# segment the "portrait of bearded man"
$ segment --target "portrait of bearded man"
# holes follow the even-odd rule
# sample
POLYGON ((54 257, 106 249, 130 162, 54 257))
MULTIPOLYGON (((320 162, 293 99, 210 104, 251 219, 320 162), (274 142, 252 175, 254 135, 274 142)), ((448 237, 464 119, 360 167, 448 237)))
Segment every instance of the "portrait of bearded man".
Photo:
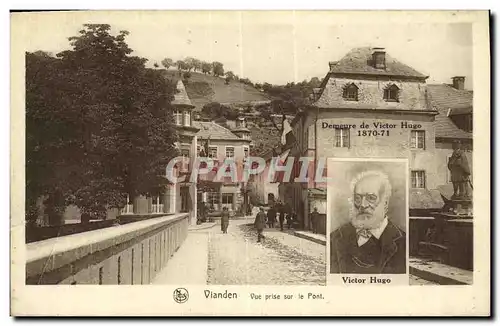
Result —
POLYGON ((378 171, 365 171, 356 176, 351 183, 351 198, 349 198, 349 222, 341 226, 330 234, 330 273, 353 274, 406 274, 406 233, 392 222, 388 212, 389 204, 392 194, 392 186, 387 175, 378 171))

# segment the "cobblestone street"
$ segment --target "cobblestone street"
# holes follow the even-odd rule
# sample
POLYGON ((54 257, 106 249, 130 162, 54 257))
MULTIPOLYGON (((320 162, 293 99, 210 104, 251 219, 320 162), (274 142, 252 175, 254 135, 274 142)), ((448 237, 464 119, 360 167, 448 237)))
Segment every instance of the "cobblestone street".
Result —
POLYGON ((254 219, 231 220, 227 234, 222 234, 219 224, 209 232, 208 284, 229 285, 245 284, 252 285, 326 285, 325 246, 295 236, 286 232, 282 232, 278 229, 264 229, 265 238, 261 243, 257 243, 257 235, 251 224, 254 219))

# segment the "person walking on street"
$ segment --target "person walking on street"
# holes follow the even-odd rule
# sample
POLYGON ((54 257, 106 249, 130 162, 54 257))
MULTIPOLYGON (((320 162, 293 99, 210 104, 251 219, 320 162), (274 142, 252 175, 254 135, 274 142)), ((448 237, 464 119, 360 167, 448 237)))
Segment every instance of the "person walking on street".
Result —
POLYGON ((279 202, 277 210, 279 214, 279 218, 280 230, 283 231, 283 226, 285 218, 285 213, 283 204, 280 202, 279 202))
POLYGON ((206 212, 207 208, 205 202, 201 202, 199 205, 200 215, 200 222, 202 223, 206 222, 206 212))
POLYGON ((290 229, 291 229, 292 221, 293 223, 292 219, 292 215, 293 214, 290 213, 286 214, 287 228, 290 229))
POLYGON ((267 215, 267 220, 269 228, 274 228, 274 224, 276 219, 276 211, 274 207, 272 207, 268 210, 267 215))
POLYGON ((285 211, 287 215, 286 217, 287 221, 288 229, 291 229, 291 227, 293 224, 295 217, 295 216, 294 212, 290 206, 290 205, 287 204, 285 207, 285 211))
POLYGON ((318 211, 316 207, 314 207, 314 209, 312 213, 311 214, 311 221, 313 233, 316 234, 318 233, 318 225, 319 215, 318 211))
POLYGON ((225 235, 227 232, 227 231, 229 223, 229 212, 227 207, 224 207, 221 216, 221 230, 225 235))
POLYGON ((266 214, 263 207, 260 207, 260 211, 259 212, 256 216, 254 223, 254 227, 257 229, 257 233, 258 239, 257 237, 257 242, 261 242, 261 239, 264 238, 263 234, 263 230, 265 226, 266 222, 266 214))

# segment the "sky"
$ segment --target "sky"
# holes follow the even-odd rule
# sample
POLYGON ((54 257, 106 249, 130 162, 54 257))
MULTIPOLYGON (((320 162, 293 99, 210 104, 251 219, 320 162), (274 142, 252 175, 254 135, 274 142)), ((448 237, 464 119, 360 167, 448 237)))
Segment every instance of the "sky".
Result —
POLYGON ((375 22, 371 20, 349 19, 325 12, 294 12, 290 11, 274 12, 201 11, 183 12, 153 11, 139 12, 102 12, 88 13, 39 13, 16 17, 23 20, 22 26, 18 25, 26 39, 26 51, 42 50, 54 53, 70 48, 68 37, 77 35, 84 23, 106 23, 111 25, 114 33, 124 29, 131 33, 126 40, 134 54, 148 59, 148 67, 165 58, 171 58, 175 61, 189 56, 208 61, 221 61, 226 71, 230 70, 242 77, 246 77, 254 82, 280 84, 317 77, 323 78, 328 71, 328 62, 339 60, 352 48, 362 46, 384 47, 389 55, 428 76, 427 83, 451 83, 452 76, 466 76, 465 88, 472 89, 472 25, 468 23, 416 22, 386 19, 375 22))

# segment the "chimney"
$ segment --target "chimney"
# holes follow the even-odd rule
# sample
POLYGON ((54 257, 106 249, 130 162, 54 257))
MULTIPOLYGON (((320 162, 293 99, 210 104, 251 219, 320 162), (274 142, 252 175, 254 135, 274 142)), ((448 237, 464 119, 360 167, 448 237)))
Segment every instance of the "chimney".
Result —
POLYGON ((454 76, 456 77, 452 77, 453 83, 453 87, 458 90, 464 90, 465 77, 463 76, 454 76))
POLYGON ((385 48, 377 47, 375 48, 373 48, 372 59, 374 66, 377 69, 385 69, 386 67, 385 48))

